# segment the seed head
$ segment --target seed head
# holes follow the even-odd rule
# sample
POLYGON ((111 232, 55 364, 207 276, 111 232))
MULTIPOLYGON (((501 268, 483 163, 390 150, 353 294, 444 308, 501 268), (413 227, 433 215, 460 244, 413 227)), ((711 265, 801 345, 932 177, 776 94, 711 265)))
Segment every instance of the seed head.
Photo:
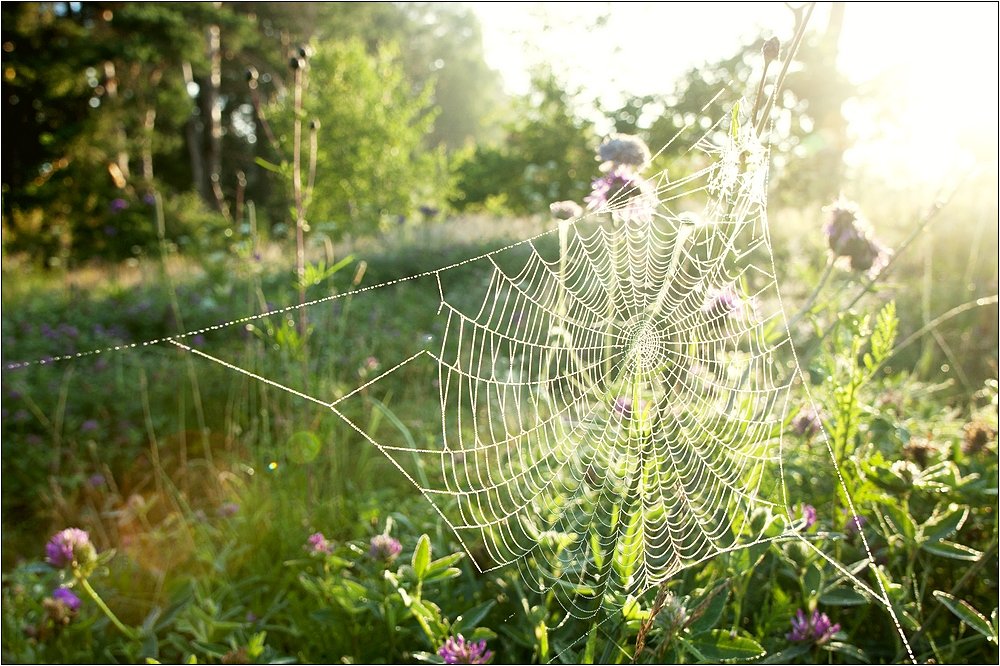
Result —
POLYGON ((964 437, 962 445, 962 450, 965 455, 976 455, 983 451, 987 444, 996 437, 996 431, 985 423, 981 421, 974 421, 964 425, 964 437))
POLYGON ((631 167, 640 171, 651 159, 649 148, 643 140, 637 136, 624 134, 614 134, 606 139, 598 148, 598 159, 603 163, 611 163, 612 167, 622 166, 631 167))
POLYGON ((569 220, 577 218, 583 215, 583 210, 575 201, 559 201, 550 204, 550 212, 555 219, 562 220, 569 220))
POLYGON ((765 63, 769 63, 778 58, 780 51, 780 42, 777 37, 771 37, 770 39, 766 40, 762 46, 762 53, 765 63))

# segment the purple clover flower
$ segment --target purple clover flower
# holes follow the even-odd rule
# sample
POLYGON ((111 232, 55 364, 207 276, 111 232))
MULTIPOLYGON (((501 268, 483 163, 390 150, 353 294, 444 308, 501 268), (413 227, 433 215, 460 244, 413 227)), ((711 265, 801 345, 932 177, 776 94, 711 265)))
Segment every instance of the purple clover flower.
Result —
POLYGON ((720 325, 728 318, 739 319, 744 307, 744 302, 738 294, 733 286, 728 285, 721 288, 712 287, 707 290, 706 297, 701 309, 702 313, 709 324, 720 325))
POLYGON ((830 640, 841 628, 839 623, 833 624, 825 613, 814 610, 809 618, 800 607, 792 621, 792 631, 786 634, 786 639, 793 642, 823 644, 830 640))
POLYGON ((791 423, 792 430, 798 435, 804 437, 811 438, 821 430, 822 424, 821 418, 815 409, 811 407, 804 407, 796 416, 791 423))
POLYGON ((818 520, 818 516, 816 508, 814 506, 807 504, 802 504, 800 507, 800 514, 805 523, 804 528, 808 529, 815 525, 818 520))
POLYGON ((447 639, 438 651, 438 654, 446 664, 487 664, 493 657, 492 651, 488 650, 485 640, 475 641, 467 641, 461 634, 447 639))
POLYGON ((633 404, 632 399, 627 397, 619 397, 614 401, 613 408, 614 413, 622 418, 627 419, 631 417, 633 404))
POLYGON ((78 567, 85 569, 96 561, 96 550, 90 541, 89 535, 86 531, 76 528, 67 528, 55 534, 46 545, 46 561, 51 565, 57 568, 64 568, 78 567))
POLYGON ((849 516, 844 529, 845 534, 849 537, 852 537, 859 533, 866 523, 867 521, 864 516, 857 515, 855 516, 849 516))
POLYGON ((61 604, 72 613, 76 613, 81 608, 81 600, 76 594, 66 587, 59 587, 51 595, 53 600, 57 603, 61 604))
POLYGON ((325 555, 333 552, 333 545, 320 531, 308 536, 306 548, 310 553, 314 554, 325 555))
POLYGON ((392 561, 399 555, 402 550, 402 545, 398 540, 386 534, 380 534, 371 538, 370 543, 369 556, 374 560, 378 560, 386 562, 392 561))
POLYGON ((217 510, 219 516, 224 517, 231 517, 238 513, 239 509, 239 505, 233 502, 226 502, 220 506, 217 510))

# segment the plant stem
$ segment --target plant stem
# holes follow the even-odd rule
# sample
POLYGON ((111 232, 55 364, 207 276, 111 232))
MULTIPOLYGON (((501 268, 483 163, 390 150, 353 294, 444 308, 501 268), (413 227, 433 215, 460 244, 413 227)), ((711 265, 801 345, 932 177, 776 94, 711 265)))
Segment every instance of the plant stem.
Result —
POLYGON ((834 258, 830 256, 823 273, 815 288, 798 312, 787 322, 786 326, 790 335, 793 328, 803 317, 809 313, 819 295, 831 276, 835 262, 834 258))
POLYGON ((93 588, 90 584, 86 577, 76 574, 76 578, 82 588, 117 629, 128 638, 132 640, 139 640, 138 632, 134 629, 125 625, 106 604, 93 588))

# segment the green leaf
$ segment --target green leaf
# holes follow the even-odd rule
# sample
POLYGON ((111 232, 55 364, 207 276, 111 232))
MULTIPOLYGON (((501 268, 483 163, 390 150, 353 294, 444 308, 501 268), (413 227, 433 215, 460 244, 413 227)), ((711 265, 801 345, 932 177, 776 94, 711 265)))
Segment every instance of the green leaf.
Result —
POLYGON ((995 644, 999 641, 996 631, 986 618, 977 610, 967 602, 940 590, 935 590, 932 595, 965 624, 984 636, 995 644))
POLYGON ((754 640, 746 636, 734 635, 729 631, 721 630, 712 630, 694 637, 687 645, 697 652, 704 661, 739 660, 745 660, 758 658, 766 653, 763 647, 754 640))
POLYGON ((825 650, 842 654, 848 657, 848 663, 871 663, 869 657, 859 648, 851 644, 838 641, 834 641, 822 646, 825 650))
POLYGON ((256 164, 264 169, 280 175, 284 172, 281 166, 268 161, 258 156, 255 161, 256 164))
POLYGON ((935 555, 951 559, 967 561, 976 561, 982 556, 981 552, 963 545, 947 541, 942 540, 935 542, 928 542, 921 545, 922 549, 935 555))
POLYGON ((463 558, 465 554, 460 552, 458 552, 433 560, 429 565, 427 571, 428 576, 451 567, 463 558))
POLYGON ((496 604, 496 600, 489 600, 468 610, 456 619, 453 629, 457 633, 463 633, 467 635, 483 620, 496 604))
POLYGON ((426 584, 438 582, 458 577, 463 573, 460 569, 453 567, 440 571, 431 574, 426 574, 422 581, 426 584))
POLYGON ((949 512, 941 516, 933 517, 922 525, 923 538, 928 541, 939 541, 954 534, 961 528, 968 516, 969 512, 968 507, 959 507, 956 505, 951 505, 949 512))
POLYGON ((864 605, 868 603, 867 597, 853 589, 847 588, 837 588, 826 591, 822 594, 819 600, 821 604, 833 606, 849 606, 864 605))
POLYGON ((729 584, 727 580, 713 589, 694 606, 691 615, 692 619, 687 626, 694 636, 714 628, 720 620, 724 612, 726 603, 729 597, 729 584))
POLYGON ((911 542, 915 539, 917 532, 917 525, 909 514, 897 506, 891 504, 887 504, 882 507, 886 518, 896 533, 904 538, 907 542, 911 542))
POLYGON ((797 658, 809 652, 812 646, 807 643, 798 643, 790 646, 780 651, 769 655, 757 663, 764 664, 790 664, 797 658))
POLYGON ((430 540, 427 534, 423 534, 419 539, 412 557, 412 567, 418 580, 423 580, 426 574, 430 562, 431 550, 430 540))

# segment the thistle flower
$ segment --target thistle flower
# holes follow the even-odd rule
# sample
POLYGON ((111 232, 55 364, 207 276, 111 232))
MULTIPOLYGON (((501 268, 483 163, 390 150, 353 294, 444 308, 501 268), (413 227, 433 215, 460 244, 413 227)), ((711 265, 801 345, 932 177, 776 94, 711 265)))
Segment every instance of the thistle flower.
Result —
POLYGON ((575 201, 559 201, 550 204, 550 211, 553 218, 560 220, 568 220, 577 218, 583 215, 583 210, 575 201))
POLYGON ((818 520, 818 516, 817 511, 814 506, 807 504, 802 504, 800 507, 800 515, 804 522, 804 528, 808 529, 815 525, 818 520))
POLYGON ((588 210, 603 212, 610 212, 616 221, 633 222, 650 222, 658 202, 657 201, 650 183, 625 166, 617 166, 603 176, 592 181, 592 193, 584 199, 588 206, 588 210))
POLYGON ((829 617, 824 613, 814 610, 811 617, 807 617, 802 609, 798 609, 795 617, 792 621, 792 631, 786 634, 786 639, 793 642, 807 642, 819 645, 828 642, 840 629, 840 625, 831 623, 829 617))
POLYGON ((796 434, 807 438, 811 438, 821 430, 822 424, 821 418, 815 409, 811 407, 804 407, 791 422, 792 429, 796 434))
POLYGON ((874 278, 888 263, 890 252, 874 236, 869 224, 861 215, 857 205, 841 197, 826 209, 829 213, 829 218, 824 228, 830 250, 834 257, 840 259, 851 271, 866 272, 874 278))
POLYGON ((46 561, 52 566, 63 569, 70 568, 77 569, 84 575, 88 575, 95 565, 97 557, 96 550, 90 540, 89 535, 86 531, 76 528, 67 528, 55 534, 46 545, 46 561))
POLYGON ((996 435, 996 431, 981 421, 974 421, 964 425, 964 437, 962 445, 962 452, 967 455, 975 455, 981 452, 986 446, 996 435))
POLYGON ((637 136, 624 134, 614 134, 607 138, 598 148, 598 159, 603 163, 610 163, 611 168, 622 166, 632 167, 637 170, 641 170, 651 159, 649 148, 643 140, 637 136))
POLYGON ((477 642, 467 640, 460 634, 447 639, 438 651, 438 654, 446 664, 487 664, 493 657, 492 651, 488 650, 485 639, 477 642))
POLYGON ((316 532, 308 537, 306 546, 305 547, 311 554, 324 555, 329 554, 333 552, 333 544, 320 532, 316 532))
POLYGON ((401 543, 396 539, 386 534, 379 534, 372 538, 370 542, 369 557, 374 560, 388 562, 394 560, 400 553, 402 549, 401 543))

